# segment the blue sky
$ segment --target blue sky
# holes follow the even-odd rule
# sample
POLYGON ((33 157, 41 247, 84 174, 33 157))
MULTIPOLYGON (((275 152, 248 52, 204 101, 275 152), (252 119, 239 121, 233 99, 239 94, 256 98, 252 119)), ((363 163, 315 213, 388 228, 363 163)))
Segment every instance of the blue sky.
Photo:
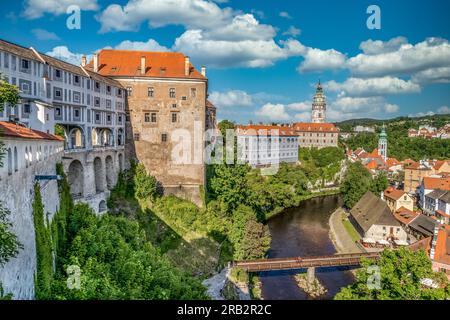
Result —
POLYGON ((328 100, 328 120, 333 121, 364 117, 389 118, 401 115, 419 115, 429 113, 450 113, 450 22, 448 16, 450 1, 442 0, 415 1, 349 0, 296 1, 278 0, 215 0, 25 0, 4 2, 0 10, 3 21, 0 38, 27 46, 32 46, 38 50, 77 63, 82 54, 90 54, 104 47, 146 50, 177 50, 189 55, 196 66, 206 65, 210 84, 210 99, 217 105, 219 119, 230 119, 240 123, 250 121, 276 122, 309 121, 310 105, 316 81, 321 78, 328 100), (81 10, 81 30, 69 30, 66 26, 66 7, 77 4, 81 10), (366 25, 368 5, 377 4, 381 10, 381 30, 369 30, 366 25))

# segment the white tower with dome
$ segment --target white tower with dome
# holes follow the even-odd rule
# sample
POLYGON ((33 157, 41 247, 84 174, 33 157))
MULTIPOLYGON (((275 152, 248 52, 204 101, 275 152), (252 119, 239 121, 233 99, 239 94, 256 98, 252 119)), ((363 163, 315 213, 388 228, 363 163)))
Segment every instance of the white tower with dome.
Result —
POLYGON ((312 122, 315 123, 324 123, 326 118, 326 98, 324 94, 323 89, 319 79, 319 82, 316 89, 316 93, 313 98, 312 109, 312 122))

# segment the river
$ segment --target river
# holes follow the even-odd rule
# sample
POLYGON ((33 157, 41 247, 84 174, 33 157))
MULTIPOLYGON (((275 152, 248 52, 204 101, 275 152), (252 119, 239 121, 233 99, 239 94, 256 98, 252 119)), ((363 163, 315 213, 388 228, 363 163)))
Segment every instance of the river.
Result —
MULTIPOLYGON (((315 198, 303 201, 299 207, 288 209, 278 215, 271 218, 268 223, 272 239, 271 247, 269 253, 269 258, 278 258, 302 256, 314 256, 334 254, 336 251, 329 237, 329 227, 328 223, 330 215, 341 205, 341 198, 336 195, 315 198)), ((263 298, 267 300, 281 299, 286 300, 302 300, 309 299, 308 295, 298 287, 294 278, 296 271, 273 271, 260 273, 263 298)), ((328 293, 320 299, 331 299, 343 287, 352 283, 354 279, 352 273, 345 268, 322 268, 316 269, 316 275, 322 284, 327 288, 328 293)))

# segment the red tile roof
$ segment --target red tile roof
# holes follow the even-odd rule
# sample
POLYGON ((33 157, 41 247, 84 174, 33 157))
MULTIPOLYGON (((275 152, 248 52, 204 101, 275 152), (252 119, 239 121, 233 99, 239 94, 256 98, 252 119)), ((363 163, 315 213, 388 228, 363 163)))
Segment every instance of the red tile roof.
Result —
POLYGON ((378 163, 374 160, 370 161, 367 165, 366 163, 366 167, 367 169, 376 170, 378 167, 378 163))
POLYGON ((450 226, 442 226, 440 230, 438 231, 437 240, 435 248, 435 252, 434 261, 441 263, 450 265, 450 226))
POLYGON ((264 125, 248 125, 246 126, 237 126, 237 134, 240 135, 244 135, 253 136, 257 134, 259 135, 292 136, 298 136, 296 132, 294 131, 289 127, 276 126, 264 125))
POLYGON ((400 222, 405 225, 407 225, 412 222, 415 218, 419 216, 419 213, 409 210, 404 207, 400 207, 394 214, 394 217, 400 222))
POLYGON ((437 190, 435 189, 444 190, 450 190, 450 178, 446 177, 447 178, 444 178, 424 177, 423 180, 423 184, 425 189, 432 190, 437 190))
POLYGON ((294 123, 292 126, 294 130, 304 132, 339 132, 339 130, 334 124, 330 123, 294 123))
MULTIPOLYGON (((98 54, 98 62, 99 66, 98 73, 105 76, 123 77, 137 77, 141 76, 163 78, 178 78, 207 79, 203 75, 190 64, 190 71, 189 75, 185 76, 185 58, 184 54, 176 52, 154 52, 138 51, 116 50, 109 50, 103 49, 98 54), (141 75, 140 69, 141 61, 141 57, 146 57, 146 66, 145 75, 141 75)), ((86 68, 93 70, 93 61, 90 61, 86 68)))
POLYGON ((393 158, 388 158, 386 162, 386 163, 389 168, 395 166, 401 165, 401 164, 397 159, 393 158))
POLYGON ((400 199, 405 193, 403 190, 400 190, 392 188, 389 188, 384 191, 384 196, 391 199, 396 200, 400 199))
POLYGON ((434 165, 434 169, 436 170, 440 170, 441 167, 445 164, 449 162, 450 162, 449 160, 439 160, 435 162, 434 165))
POLYGON ((56 135, 50 134, 40 131, 31 129, 14 123, 8 122, 0 121, 0 136, 14 137, 18 138, 29 139, 33 139, 52 140, 65 141, 62 137, 56 135))

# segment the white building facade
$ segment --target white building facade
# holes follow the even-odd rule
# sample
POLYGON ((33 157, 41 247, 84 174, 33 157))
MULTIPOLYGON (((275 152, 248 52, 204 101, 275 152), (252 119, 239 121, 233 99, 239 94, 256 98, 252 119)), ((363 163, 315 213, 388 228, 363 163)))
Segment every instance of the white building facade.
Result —
POLYGON ((279 163, 298 163, 298 150, 299 146, 297 134, 291 128, 278 126, 254 125, 240 126, 236 129, 238 148, 238 161, 249 164, 254 167, 263 166, 267 166, 279 163))

